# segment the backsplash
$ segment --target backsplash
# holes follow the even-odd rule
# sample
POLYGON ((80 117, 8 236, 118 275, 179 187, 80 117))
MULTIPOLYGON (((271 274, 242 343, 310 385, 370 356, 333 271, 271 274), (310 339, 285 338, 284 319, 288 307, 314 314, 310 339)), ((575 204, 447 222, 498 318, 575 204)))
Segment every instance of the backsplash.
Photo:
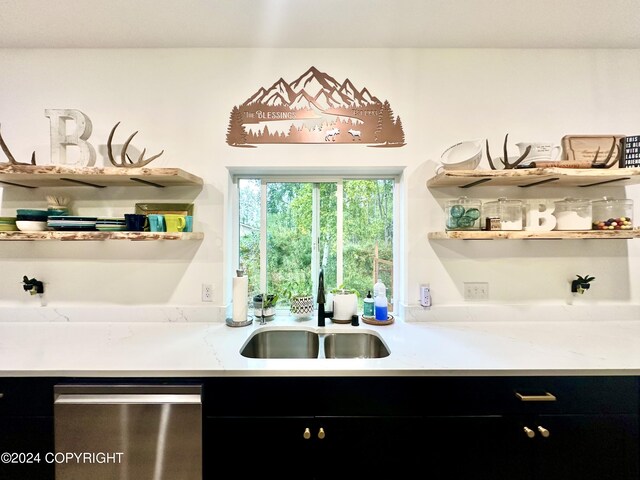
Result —
POLYGON ((107 306, 59 307, 45 307, 22 308, 14 307, 0 308, 0 322, 150 322, 225 322, 225 309, 217 306, 206 307, 192 306, 107 306))

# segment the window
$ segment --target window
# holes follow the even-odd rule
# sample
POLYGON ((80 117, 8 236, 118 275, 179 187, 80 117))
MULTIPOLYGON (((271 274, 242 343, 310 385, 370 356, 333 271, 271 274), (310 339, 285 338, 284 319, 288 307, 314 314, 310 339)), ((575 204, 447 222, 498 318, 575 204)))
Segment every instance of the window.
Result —
POLYGON ((288 295, 293 294, 317 294, 318 275, 322 268, 326 292, 339 287, 357 290, 360 304, 378 277, 385 283, 390 301, 394 295, 393 272, 394 216, 395 178, 306 178, 287 179, 263 177, 259 178, 238 178, 239 261, 249 276, 249 291, 253 294, 264 292, 278 294, 278 306, 289 306, 288 295))

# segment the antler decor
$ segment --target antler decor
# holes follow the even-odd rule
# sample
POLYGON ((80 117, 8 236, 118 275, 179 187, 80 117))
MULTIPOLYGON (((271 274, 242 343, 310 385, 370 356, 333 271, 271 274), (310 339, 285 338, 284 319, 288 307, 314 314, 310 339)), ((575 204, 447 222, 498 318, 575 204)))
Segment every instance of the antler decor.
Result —
POLYGON ((130 168, 136 168, 145 166, 163 154, 164 150, 157 154, 147 159, 143 158, 146 151, 145 147, 136 162, 132 162, 126 153, 127 148, 134 137, 138 132, 137 131, 130 135, 128 139, 124 142, 121 153, 121 160, 119 164, 114 158, 111 143, 116 129, 120 123, 119 121, 112 129, 108 138, 107 145, 108 158, 113 165, 117 167, 130 168))
MULTIPOLYGON (((510 164, 508 160, 507 145, 508 135, 506 133, 503 147, 504 155, 501 161, 505 169, 511 169, 515 168, 526 158, 529 153, 531 149, 531 145, 528 145, 525 151, 517 160, 510 164)), ((493 163, 492 159, 490 155, 488 140, 486 140, 486 151, 489 164, 492 170, 497 170, 493 163)))
POLYGON ((616 143, 616 138, 614 135, 613 138, 612 145, 607 156, 603 162, 597 162, 598 156, 600 152, 600 148, 597 149, 594 158, 591 163, 592 168, 611 168, 616 162, 618 158, 612 156, 615 149, 616 143), (613 161, 611 161, 612 157, 613 157, 613 161))
POLYGON ((9 150, 6 144, 3 139, 0 133, 0 146, 8 159, 8 164, 13 165, 35 165, 35 150, 32 154, 31 159, 31 164, 27 163, 17 162, 9 150))

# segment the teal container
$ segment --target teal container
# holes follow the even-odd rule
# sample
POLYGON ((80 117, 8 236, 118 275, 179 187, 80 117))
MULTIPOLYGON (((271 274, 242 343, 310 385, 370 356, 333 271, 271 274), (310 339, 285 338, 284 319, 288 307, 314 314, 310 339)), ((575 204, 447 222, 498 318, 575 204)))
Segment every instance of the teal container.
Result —
POLYGON ((371 295, 371 294, 370 290, 367 295, 363 301, 363 316, 368 317, 374 317, 374 301, 371 295))

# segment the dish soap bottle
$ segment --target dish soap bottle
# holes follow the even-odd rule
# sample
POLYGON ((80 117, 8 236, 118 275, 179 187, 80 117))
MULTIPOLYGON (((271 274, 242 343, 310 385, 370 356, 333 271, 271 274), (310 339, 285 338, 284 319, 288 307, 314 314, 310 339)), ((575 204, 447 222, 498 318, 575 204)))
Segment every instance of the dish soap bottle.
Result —
POLYGON ((371 290, 370 292, 369 290, 363 302, 363 316, 373 318, 374 316, 374 301, 371 294, 371 290))
POLYGON ((374 298, 375 318, 376 320, 385 321, 388 319, 388 305, 386 295, 386 288, 384 284, 379 280, 374 286, 374 298))

